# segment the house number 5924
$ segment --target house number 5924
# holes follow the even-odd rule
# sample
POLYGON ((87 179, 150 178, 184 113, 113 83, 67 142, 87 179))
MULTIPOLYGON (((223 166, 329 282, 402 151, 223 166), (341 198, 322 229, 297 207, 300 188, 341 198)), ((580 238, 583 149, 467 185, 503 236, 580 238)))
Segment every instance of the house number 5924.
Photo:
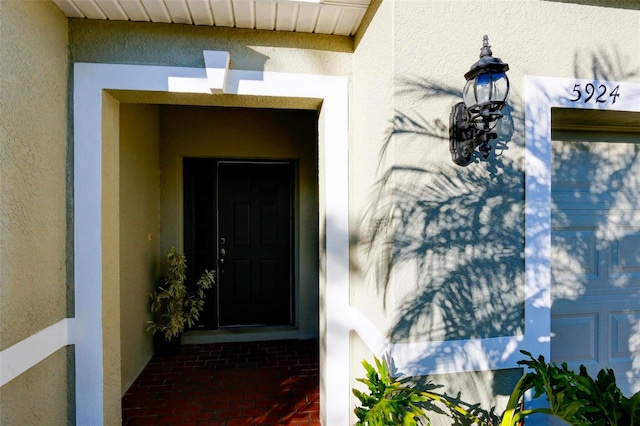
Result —
POLYGON ((619 97, 619 85, 615 86, 612 91, 604 84, 596 85, 592 83, 588 83, 583 86, 577 82, 571 91, 574 95, 574 98, 570 99, 571 102, 577 102, 581 101, 584 103, 592 102, 597 103, 605 103, 611 100, 611 104, 615 104, 617 97, 619 97))

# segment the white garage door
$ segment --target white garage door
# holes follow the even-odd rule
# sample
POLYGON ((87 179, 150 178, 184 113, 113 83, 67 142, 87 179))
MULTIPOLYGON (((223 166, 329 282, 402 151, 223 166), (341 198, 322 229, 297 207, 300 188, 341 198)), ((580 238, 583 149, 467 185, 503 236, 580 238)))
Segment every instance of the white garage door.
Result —
POLYGON ((640 142, 638 133, 586 136, 574 135, 554 142, 552 158, 552 325, 551 358, 555 363, 566 362, 577 371, 580 364, 585 364, 592 376, 604 367, 613 369, 620 387, 626 395, 640 390, 640 142))

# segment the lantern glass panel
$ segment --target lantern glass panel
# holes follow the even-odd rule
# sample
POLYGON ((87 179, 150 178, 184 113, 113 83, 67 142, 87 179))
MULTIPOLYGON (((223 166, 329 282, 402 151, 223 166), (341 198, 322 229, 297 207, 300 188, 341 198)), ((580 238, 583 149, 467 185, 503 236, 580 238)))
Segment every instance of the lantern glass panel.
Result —
POLYGON ((469 109, 476 104, 476 101, 474 89, 475 77, 474 79, 468 80, 463 90, 463 99, 465 106, 469 109))
POLYGON ((508 79, 505 73, 497 73, 492 75, 493 83, 493 90, 492 99, 493 101, 502 102, 506 101, 508 95, 509 87, 508 79))
POLYGON ((492 80, 492 75, 488 73, 480 74, 476 77, 474 87, 475 85, 475 91, 476 103, 480 105, 490 103, 492 98, 492 91, 493 87, 492 80))

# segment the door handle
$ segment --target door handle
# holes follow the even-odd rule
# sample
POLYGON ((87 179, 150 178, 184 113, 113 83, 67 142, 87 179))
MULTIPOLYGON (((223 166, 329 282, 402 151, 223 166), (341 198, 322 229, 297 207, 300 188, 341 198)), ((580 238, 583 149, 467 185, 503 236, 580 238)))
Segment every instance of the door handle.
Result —
MULTIPOLYGON (((220 272, 223 273, 224 273, 224 269, 222 267, 224 264, 224 257, 226 253, 226 251, 224 248, 220 248, 219 253, 219 258, 220 272)), ((225 243, 225 239, 223 238, 220 239, 220 244, 222 245, 225 243)))

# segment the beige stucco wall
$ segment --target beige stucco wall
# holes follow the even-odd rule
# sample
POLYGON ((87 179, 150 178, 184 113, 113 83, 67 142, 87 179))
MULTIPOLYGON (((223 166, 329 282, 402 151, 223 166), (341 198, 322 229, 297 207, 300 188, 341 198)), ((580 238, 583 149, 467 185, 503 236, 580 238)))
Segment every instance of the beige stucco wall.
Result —
POLYGON ((102 310, 103 396, 103 417, 105 425, 115 425, 121 423, 121 382, 120 293, 120 211, 119 207, 120 181, 119 143, 120 137, 119 125, 120 113, 120 103, 106 92, 102 94, 102 142, 101 163, 102 179, 101 183, 102 223, 101 241, 102 245, 102 310))
MULTIPOLYGON (((241 69, 336 75, 348 75, 351 68, 350 53, 353 43, 350 38, 199 27, 139 23, 103 22, 71 19, 70 24, 70 55, 73 62, 93 62, 126 63, 199 67, 204 67, 202 50, 225 50, 231 53, 231 69, 241 69)), ((315 131, 312 142, 313 162, 306 157, 300 160, 302 174, 299 189, 299 247, 300 265, 298 277, 302 289, 298 294, 298 324, 301 338, 317 337, 318 323, 318 216, 316 138, 315 131)), ((136 355, 125 354, 122 341, 125 336, 114 331, 125 325, 108 319, 103 326, 105 349, 105 419, 114 418, 120 404, 114 395, 126 387, 125 376, 135 373, 136 355), (114 347, 123 348, 116 355, 114 347), (107 378, 106 370, 112 372, 107 378)), ((281 108, 285 107, 311 109, 319 108, 319 101, 309 100, 286 101, 267 98, 194 96, 155 96, 148 93, 112 93, 118 101, 137 103, 217 104, 254 107, 259 106, 281 108)), ((177 198, 166 202, 163 183, 162 206, 170 205, 173 210, 168 217, 162 209, 161 222, 163 227, 160 231, 161 254, 169 245, 179 243, 178 235, 181 222, 173 222, 181 208, 177 198)), ((126 296, 118 294, 125 284, 109 270, 103 268, 105 312, 103 319, 117 314, 124 322, 124 305, 115 306, 112 302, 126 296)), ((272 139, 268 149, 258 144, 251 145, 253 158, 295 158, 299 155, 291 144, 274 144, 272 139)), ((208 150, 201 147, 186 155, 239 156, 249 147, 233 150, 230 144, 226 150, 208 150)), ((178 121, 177 128, 186 134, 194 130, 182 123, 193 123, 193 119, 166 119, 162 113, 162 137, 173 129, 166 122, 178 121)), ((103 265, 115 265, 115 255, 105 246, 103 265)), ((300 130, 286 118, 283 123, 281 119, 277 125, 300 130)), ((113 239, 113 235, 125 237, 124 232, 111 234, 109 248, 118 243, 113 239)), ((171 177, 170 185, 180 186, 178 174, 171 177)), ((203 109, 196 108, 195 116, 201 117, 203 109)), ((208 129, 200 130, 203 139, 208 129)), ((224 131, 238 133, 238 128, 224 131)), ((136 315, 147 315, 138 310, 136 315)), ((110 201, 104 205, 115 206, 110 201)), ((165 165, 161 159, 163 174, 165 165)), ((103 229, 103 235, 111 229, 103 229)), ((146 350, 141 348, 138 356, 146 350)))
POLYGON ((318 214, 317 121, 315 111, 293 111, 269 109, 163 106, 161 110, 161 144, 160 148, 161 214, 162 231, 161 246, 163 252, 173 245, 182 247, 182 161, 184 157, 203 157, 233 159, 253 159, 292 160, 296 162, 298 185, 296 189, 296 239, 298 262, 298 325, 302 337, 316 337, 318 324, 318 214))
POLYGON ((67 25, 65 17, 53 4, 40 2, 4 1, 0 5, 0 131, 1 143, 0 170, 1 176, 0 229, 2 244, 0 249, 2 297, 0 301, 0 351, 66 317, 66 227, 67 73, 67 25))
POLYGON ((412 170, 394 175, 394 190, 407 198, 395 204, 401 209, 400 229, 395 230, 400 261, 394 271, 396 316, 393 334, 399 341, 455 339, 473 337, 492 337, 522 333, 524 328, 521 303, 523 299, 524 83, 525 75, 542 75, 610 80, 638 80, 640 76, 640 11, 545 1, 533 2, 423 2, 398 0, 395 4, 394 61, 396 121, 404 115, 415 122, 396 124, 396 128, 406 132, 394 138, 394 167, 412 170), (448 115, 464 83, 463 75, 478 57, 483 34, 488 34, 494 54, 510 64, 511 93, 506 117, 497 129, 501 141, 507 145, 494 160, 460 168, 451 162, 448 147, 448 115), (502 23, 489 28, 476 16, 491 16, 491 22, 502 23), (410 210, 416 205, 420 212, 410 210))
POLYGON ((71 424, 68 420, 67 362, 69 348, 63 348, 48 357, 38 364, 4 386, 0 390, 0 422, 3 426, 26 425, 64 425, 71 424))
POLYGON ((75 62, 94 62, 144 64, 196 67, 204 67, 203 50, 216 50, 229 51, 231 58, 231 69, 270 71, 336 75, 347 75, 350 71, 350 52, 354 43, 347 37, 268 31, 233 29, 218 27, 176 25, 70 19, 71 58, 75 62))
POLYGON ((120 315, 121 376, 122 393, 124 394, 153 354, 152 336, 146 331, 146 323, 151 317, 147 309, 148 296, 156 281, 159 263, 160 219, 159 137, 160 133, 159 114, 159 107, 155 105, 120 104, 120 197, 119 201, 120 229, 120 315))
MULTIPOLYGON (((67 269, 66 265, 67 229, 66 197, 67 147, 67 19, 52 2, 0 1, 0 351, 65 318, 67 313, 67 269)), ((68 415, 67 390, 68 385, 67 350, 63 348, 28 370, 0 388, 0 425, 31 424, 66 424, 68 415)))
MULTIPOLYGON (((344 38, 182 26, 71 20, 71 53, 73 61, 156 64, 203 67, 202 49, 231 51, 231 68, 351 76, 350 99, 350 201, 352 249, 351 298, 392 340, 399 342, 513 335, 523 331, 523 298, 524 76, 533 75, 639 81, 640 16, 637 8, 599 7, 580 2, 528 1, 383 1, 357 44, 344 38), (506 118, 498 131, 505 148, 497 159, 461 168, 452 164, 448 150, 448 120, 451 107, 460 100, 464 72, 476 61, 484 33, 489 34, 494 54, 509 63, 512 91, 506 118), (489 26, 477 17, 492 17, 489 26)), ((183 108, 192 114, 175 112, 183 107, 166 107, 161 121, 182 127, 163 128, 163 132, 190 147, 187 154, 176 152, 160 162, 169 179, 179 176, 179 155, 224 155, 200 145, 190 144, 186 136, 198 131, 201 139, 210 134, 204 127, 207 108, 183 108)), ((179 224, 179 217, 179 182, 174 180, 173 194, 163 195, 162 223, 179 224)), ((178 239, 179 228, 162 230, 163 249, 178 239)), ((470 375, 486 382, 492 378, 482 374, 470 375)))

